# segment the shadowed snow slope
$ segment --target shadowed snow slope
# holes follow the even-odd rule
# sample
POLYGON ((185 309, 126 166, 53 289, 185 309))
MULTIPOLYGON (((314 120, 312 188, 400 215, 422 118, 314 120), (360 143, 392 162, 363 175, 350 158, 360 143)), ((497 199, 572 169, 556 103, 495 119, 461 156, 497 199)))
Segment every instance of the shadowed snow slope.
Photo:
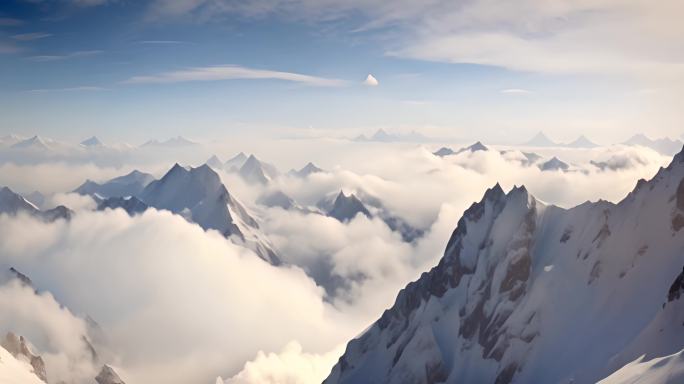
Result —
MULTIPOLYGON (((325 383, 590 383, 598 381, 645 354, 648 359, 678 353, 684 345, 684 298, 679 298, 684 278, 679 276, 684 264, 684 153, 680 153, 650 181, 640 180, 635 189, 618 204, 604 202, 586 203, 567 210, 544 204, 530 195, 524 187, 514 188, 507 194, 497 185, 487 191, 481 201, 472 205, 461 218, 438 265, 401 290, 394 304, 359 338, 352 340, 325 383)), ((680 357, 670 357, 670 364, 681 361, 680 357)))

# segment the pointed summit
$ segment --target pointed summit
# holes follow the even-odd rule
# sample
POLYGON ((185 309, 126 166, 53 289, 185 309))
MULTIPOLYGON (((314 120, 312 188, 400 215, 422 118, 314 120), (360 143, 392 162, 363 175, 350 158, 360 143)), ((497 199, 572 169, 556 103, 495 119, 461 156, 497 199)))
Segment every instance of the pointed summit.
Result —
POLYGON ((317 173, 324 172, 323 170, 315 165, 311 162, 308 162, 304 167, 299 170, 293 170, 289 172, 289 174, 296 177, 305 178, 310 175, 314 173, 317 173))
POLYGON ((93 136, 89 138, 84 140, 80 143, 81 146, 88 147, 103 147, 103 143, 95 136, 93 136))
POLYGON ((464 152, 470 152, 472 153, 480 151, 487 151, 490 149, 484 145, 479 141, 477 141, 477 142, 470 146, 462 148, 455 153, 458 154, 464 152))
POLYGON ((47 144, 44 139, 37 135, 30 138, 16 143, 11 146, 11 148, 20 149, 31 149, 44 150, 49 149, 47 144))
POLYGON ((548 138, 544 132, 540 131, 530 140, 522 145, 524 146, 537 147, 549 147, 558 146, 558 143, 553 142, 552 140, 548 138))
POLYGON ((223 167, 223 162, 219 159, 217 155, 213 154, 205 163, 205 164, 215 169, 222 169, 223 167))
POLYGON ((261 258, 272 264, 279 264, 280 261, 272 246, 260 231, 258 223, 241 203, 233 197, 222 183, 218 174, 206 164, 195 168, 185 168, 177 164, 159 180, 151 182, 140 194, 140 200, 151 207, 170 211, 181 216, 207 230, 212 229, 217 231, 237 244, 243 245, 252 250, 261 258))
POLYGON ((346 222, 353 219, 359 213, 369 217, 371 216, 369 211, 364 205, 353 193, 348 196, 345 195, 343 191, 340 191, 335 200, 332 209, 327 214, 327 216, 332 217, 342 222, 346 222))
POLYGON ((273 165, 262 162, 252 154, 247 159, 239 170, 239 173, 242 178, 249 183, 256 183, 265 184, 272 180, 278 176, 278 171, 273 165))
POLYGON ((239 153, 230 159, 226 161, 223 165, 224 169, 231 171, 235 171, 242 167, 246 161, 247 157, 243 152, 239 152, 239 153))
POLYGON ((549 160, 539 165, 539 168, 543 171, 566 171, 569 169, 569 165, 561 160, 554 156, 549 160))
POLYGON ((598 144, 596 144, 583 135, 581 135, 575 140, 565 145, 566 147, 575 148, 593 148, 598 147, 598 144))

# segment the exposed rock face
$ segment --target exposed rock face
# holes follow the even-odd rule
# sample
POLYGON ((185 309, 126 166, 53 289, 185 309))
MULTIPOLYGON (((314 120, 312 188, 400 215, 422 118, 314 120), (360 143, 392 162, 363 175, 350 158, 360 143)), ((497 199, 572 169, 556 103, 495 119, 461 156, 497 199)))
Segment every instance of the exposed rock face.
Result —
POLYGON ((676 278, 672 284, 668 292, 668 302, 674 301, 679 299, 681 295, 684 290, 684 266, 682 271, 676 278))
POLYGON ((113 209, 119 208, 123 209, 130 215, 138 214, 144 212, 149 206, 133 195, 129 197, 111 197, 104 200, 98 203, 98 210, 113 209))
POLYGON ((348 196, 341 190, 334 202, 332 209, 326 214, 330 217, 332 217, 342 222, 348 221, 354 218, 358 214, 362 214, 370 218, 370 213, 364 205, 353 193, 348 196))
POLYGON ((70 219, 74 212, 63 206, 59 206, 49 210, 42 211, 33 204, 23 197, 6 187, 4 187, 0 189, 0 214, 16 215, 20 213, 27 214, 46 221, 51 222, 60 219, 70 219))
POLYGON ((439 264, 400 291, 394 303, 364 334, 352 340, 325 383, 369 383, 583 383, 596 382, 644 354, 649 358, 673 354, 684 348, 684 303, 679 299, 684 291, 684 272, 682 265, 683 233, 671 231, 671 218, 684 211, 684 151, 651 180, 642 182, 618 204, 601 201, 566 209, 545 205, 530 196, 524 188, 515 188, 506 195, 498 185, 486 192, 482 200, 465 211, 450 239, 439 264))
POLYGON ((112 367, 108 365, 104 365, 99 373, 95 379, 98 384, 125 384, 125 382, 121 379, 117 373, 112 367))
POLYGON ((30 364, 33 369, 33 371, 38 378, 47 383, 47 377, 45 364, 42 358, 31 351, 24 337, 22 336, 18 336, 11 332, 8 332, 0 345, 16 358, 20 360, 24 360, 30 364))

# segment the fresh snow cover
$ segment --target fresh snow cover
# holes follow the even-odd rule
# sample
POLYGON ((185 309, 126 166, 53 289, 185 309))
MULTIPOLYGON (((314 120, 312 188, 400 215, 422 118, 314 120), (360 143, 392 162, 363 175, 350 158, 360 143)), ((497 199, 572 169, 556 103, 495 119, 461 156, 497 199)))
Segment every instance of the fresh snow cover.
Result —
POLYGON ((0 346, 0 383, 7 384, 46 384, 34 374, 33 369, 28 362, 17 359, 4 348, 0 346))
POLYGON ((261 233, 257 222, 237 199, 231 195, 221 182, 218 174, 206 164, 196 168, 186 168, 176 163, 161 179, 151 182, 139 195, 141 201, 151 207, 170 211, 180 215, 192 222, 196 223, 206 230, 213 229, 237 243, 246 246, 256 252, 259 257, 273 264, 279 264, 280 260, 267 238, 261 233))
POLYGON ((400 291, 393 306, 359 337, 352 340, 325 383, 588 383, 600 381, 631 362, 636 362, 624 372, 634 373, 634 366, 655 380, 670 373, 675 380, 682 371, 680 354, 684 341, 684 276, 682 254, 684 237, 684 151, 649 181, 640 180, 633 191, 617 204, 601 201, 564 209, 543 203, 530 195, 524 187, 516 187, 506 194, 498 184, 487 191, 481 201, 472 205, 461 218, 438 265, 400 291), (641 366, 654 358, 667 357, 661 361, 641 366))
POLYGON ((2 187, 0 190, 0 213, 12 214, 16 214, 19 212, 24 212, 34 214, 39 212, 38 207, 7 187, 2 187))
POLYGON ((679 384, 684 383, 684 350, 671 355, 652 359, 645 362, 643 356, 634 361, 629 363, 605 379, 601 380, 598 384, 679 384))
POLYGON ((145 187, 155 179, 152 175, 135 170, 128 174, 111 179, 101 184, 87 179, 83 184, 74 190, 74 192, 83 195, 97 195, 104 198, 115 197, 133 196, 140 194, 145 187))
POLYGON ((278 172, 275 166, 262 162, 253 155, 250 155, 239 170, 239 174, 246 182, 254 184, 266 184, 277 177, 278 177, 278 172))

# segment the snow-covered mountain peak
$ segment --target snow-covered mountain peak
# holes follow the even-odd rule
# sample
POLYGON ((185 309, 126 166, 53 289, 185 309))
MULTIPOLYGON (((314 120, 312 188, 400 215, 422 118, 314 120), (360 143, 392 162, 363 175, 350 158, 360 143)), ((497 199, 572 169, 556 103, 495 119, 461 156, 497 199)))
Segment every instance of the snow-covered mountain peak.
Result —
POLYGON ((222 169, 223 167, 223 163, 218 156, 214 154, 205 162, 206 164, 215 169, 222 169))
POLYGON ((684 156, 683 152, 649 181, 641 182, 637 188, 618 204, 606 202, 586 203, 568 210, 545 205, 529 194, 524 187, 517 187, 505 194, 499 185, 488 190, 480 201, 470 206, 460 219, 438 264, 398 293, 395 303, 365 333, 350 343, 325 383, 458 383, 463 382, 502 383, 595 383, 645 353, 648 359, 678 353, 684 344, 684 313, 683 280, 681 251, 684 247, 684 156))
POLYGON ((551 140, 543 131, 539 131, 534 137, 527 142, 522 145, 526 146, 537 147, 542 147, 557 146, 558 144, 551 140))
POLYGON ((17 149, 33 149, 44 150, 49 149, 46 140, 41 137, 35 134, 33 137, 20 141, 12 145, 11 147, 17 149))
POLYGON ((103 144, 96 136, 92 136, 89 138, 84 140, 79 144, 85 147, 99 147, 103 146, 103 144))
POLYGON ((218 174, 206 164, 195 168, 182 166, 175 164, 160 180, 151 182, 140 194, 140 200, 149 206, 159 209, 164 209, 182 215, 189 220, 196 223, 206 230, 213 229, 238 243, 246 246, 254 251, 263 259, 274 264, 280 264, 279 259, 271 244, 259 230, 259 225, 238 200, 233 197, 222 183, 218 174))

